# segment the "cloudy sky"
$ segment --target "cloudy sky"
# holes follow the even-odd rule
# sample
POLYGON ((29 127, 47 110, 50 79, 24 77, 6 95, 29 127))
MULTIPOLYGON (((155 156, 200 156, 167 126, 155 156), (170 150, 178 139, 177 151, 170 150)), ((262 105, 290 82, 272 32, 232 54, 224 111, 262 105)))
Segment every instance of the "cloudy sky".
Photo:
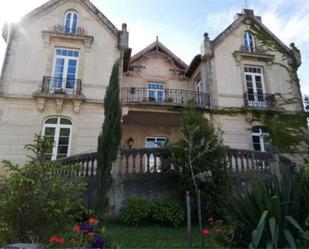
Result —
MULTIPOLYGON (((211 40, 230 24, 233 20, 234 15, 247 5, 249 8, 253 8, 256 15, 262 16, 263 23, 282 40, 287 45, 293 42, 301 49, 303 63, 300 69, 299 74, 303 93, 309 94, 309 0, 263 0, 215 0, 91 0, 119 29, 121 27, 121 23, 126 22, 130 33, 130 45, 133 49, 133 53, 137 52, 154 41, 157 34, 161 42, 163 43, 187 63, 198 53, 203 34, 205 32, 209 32, 211 40)), ((46 2, 46 0, 0 0, 0 26, 2 27, 5 21, 15 22, 24 15, 36 7, 46 2)), ((5 49, 5 42, 0 38, 0 61, 2 62, 5 49)))

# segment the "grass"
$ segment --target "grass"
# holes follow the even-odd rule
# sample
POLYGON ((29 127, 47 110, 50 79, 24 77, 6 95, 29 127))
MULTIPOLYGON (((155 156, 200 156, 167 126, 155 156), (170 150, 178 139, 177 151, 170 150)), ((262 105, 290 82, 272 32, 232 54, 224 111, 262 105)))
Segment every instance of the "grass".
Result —
MULTIPOLYGON (((150 226, 133 227, 120 224, 109 224, 105 226, 109 235, 121 245, 121 248, 127 249, 128 248, 140 249, 149 248, 153 248, 182 249, 188 248, 187 231, 185 227, 177 228, 162 227, 154 225, 150 226)), ((200 248, 200 236, 197 228, 193 228, 193 248, 200 248)), ((214 235, 210 233, 210 234, 204 237, 205 239, 206 248, 215 248, 214 235)))

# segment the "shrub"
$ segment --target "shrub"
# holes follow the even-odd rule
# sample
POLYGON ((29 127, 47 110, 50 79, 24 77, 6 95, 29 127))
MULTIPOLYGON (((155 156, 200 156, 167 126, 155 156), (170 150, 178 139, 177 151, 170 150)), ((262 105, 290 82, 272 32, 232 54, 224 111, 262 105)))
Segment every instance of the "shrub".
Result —
POLYGON ((142 198, 131 198, 127 200, 126 200, 122 208, 121 213, 121 221, 127 224, 136 226, 141 224, 145 222, 149 217, 151 210, 151 204, 149 200, 142 198))
POLYGON ((288 246, 295 249, 293 241, 299 241, 307 246, 309 245, 309 231, 306 235, 306 239, 303 235, 304 231, 300 227, 306 227, 306 218, 309 212, 309 177, 301 172, 291 175, 283 176, 281 181, 266 182, 258 177, 250 179, 250 185, 246 188, 241 188, 236 191, 224 194, 221 204, 225 209, 226 214, 234 218, 237 222, 238 227, 235 238, 235 243, 239 245, 247 247, 251 243, 251 248, 264 247, 272 248, 272 246, 278 248, 283 248, 288 246))
MULTIPOLYGON (((60 230, 69 224, 73 224, 85 208, 83 205, 83 196, 86 186, 84 182, 77 178, 68 180, 61 177, 55 174, 61 166, 49 163, 44 161, 44 156, 39 157, 34 157, 22 167, 13 164, 7 161, 4 164, 8 170, 8 175, 1 180, 0 185, 0 239, 1 243, 9 243, 18 241, 23 242, 45 242, 48 235, 60 230)), ((47 144, 45 138, 36 136, 35 143, 31 148, 37 148, 37 155, 43 155, 43 152, 39 152, 39 148, 42 148, 42 144, 47 144)))
POLYGON ((121 221, 127 224, 136 226, 144 224, 147 222, 151 223, 169 225, 176 227, 180 225, 184 220, 184 211, 181 205, 176 200, 171 198, 150 200, 142 198, 131 198, 126 200, 121 211, 121 221))
POLYGON ((154 221, 159 223, 162 224, 173 225, 171 226, 178 227, 184 220, 184 212, 183 208, 179 203, 177 200, 169 198, 161 200, 160 199, 153 201, 151 216, 151 217, 154 221))

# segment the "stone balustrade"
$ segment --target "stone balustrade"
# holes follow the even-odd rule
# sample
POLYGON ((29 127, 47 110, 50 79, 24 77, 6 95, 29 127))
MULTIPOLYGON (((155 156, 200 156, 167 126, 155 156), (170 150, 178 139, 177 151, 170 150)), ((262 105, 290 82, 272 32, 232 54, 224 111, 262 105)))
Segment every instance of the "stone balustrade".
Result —
MULTIPOLYGON (((142 174, 161 174, 174 169, 169 160, 169 151, 164 148, 141 148, 137 149, 121 149, 117 159, 113 164, 112 175, 119 175, 142 174)), ((273 175, 280 174, 281 171, 291 170, 295 165, 291 160, 285 157, 270 153, 246 150, 233 149, 229 149, 227 157, 227 165, 232 175, 243 175, 251 171, 269 175, 273 175)), ((97 174, 97 152, 90 152, 72 156, 55 161, 53 162, 65 165, 56 173, 66 177, 76 176, 87 177, 95 177, 97 174)))

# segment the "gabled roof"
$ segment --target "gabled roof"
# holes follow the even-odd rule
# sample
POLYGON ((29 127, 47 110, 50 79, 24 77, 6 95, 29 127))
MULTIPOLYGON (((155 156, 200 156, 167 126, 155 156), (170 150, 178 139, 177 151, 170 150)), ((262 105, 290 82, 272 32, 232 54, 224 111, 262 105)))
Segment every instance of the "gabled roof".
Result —
MULTIPOLYGON (((262 23, 261 18, 262 17, 256 16, 254 15, 254 11, 250 9, 243 9, 242 13, 238 13, 236 19, 223 31, 213 40, 211 42, 213 48, 214 48, 218 45, 232 32, 248 19, 252 20, 253 22, 270 35, 275 42, 279 45, 289 54, 291 53, 291 49, 287 46, 275 35, 262 23)), ((199 65, 201 61, 201 55, 199 54, 194 57, 189 66, 187 70, 185 75, 190 78, 194 72, 199 65)))
MULTIPOLYGON (((119 31, 118 30, 106 16, 93 4, 92 4, 90 0, 78 0, 81 4, 87 7, 89 11, 90 11, 95 15, 96 15, 101 22, 103 24, 110 30, 112 34, 114 34, 118 39, 118 35, 119 31)), ((21 19, 22 22, 26 22, 31 21, 31 19, 35 17, 41 13, 44 12, 51 10, 51 9, 59 4, 63 4, 71 0, 49 0, 49 1, 35 9, 26 15, 21 19)))
POLYGON ((254 15, 254 11, 251 9, 243 9, 242 13, 238 13, 236 18, 231 25, 230 25, 222 32, 212 41, 214 47, 218 45, 225 37, 241 25, 247 19, 249 19, 253 21, 257 25, 270 35, 273 39, 276 42, 283 48, 288 52, 290 52, 290 48, 287 46, 275 35, 262 23, 261 18, 262 17, 256 16, 254 15))
POLYGON ((186 66, 188 65, 184 62, 166 47, 158 40, 158 36, 156 40, 156 41, 151 44, 139 52, 132 56, 130 60, 130 64, 132 64, 144 56, 149 53, 156 52, 164 55, 168 57, 175 65, 177 67, 182 70, 186 70, 188 66, 186 66))

